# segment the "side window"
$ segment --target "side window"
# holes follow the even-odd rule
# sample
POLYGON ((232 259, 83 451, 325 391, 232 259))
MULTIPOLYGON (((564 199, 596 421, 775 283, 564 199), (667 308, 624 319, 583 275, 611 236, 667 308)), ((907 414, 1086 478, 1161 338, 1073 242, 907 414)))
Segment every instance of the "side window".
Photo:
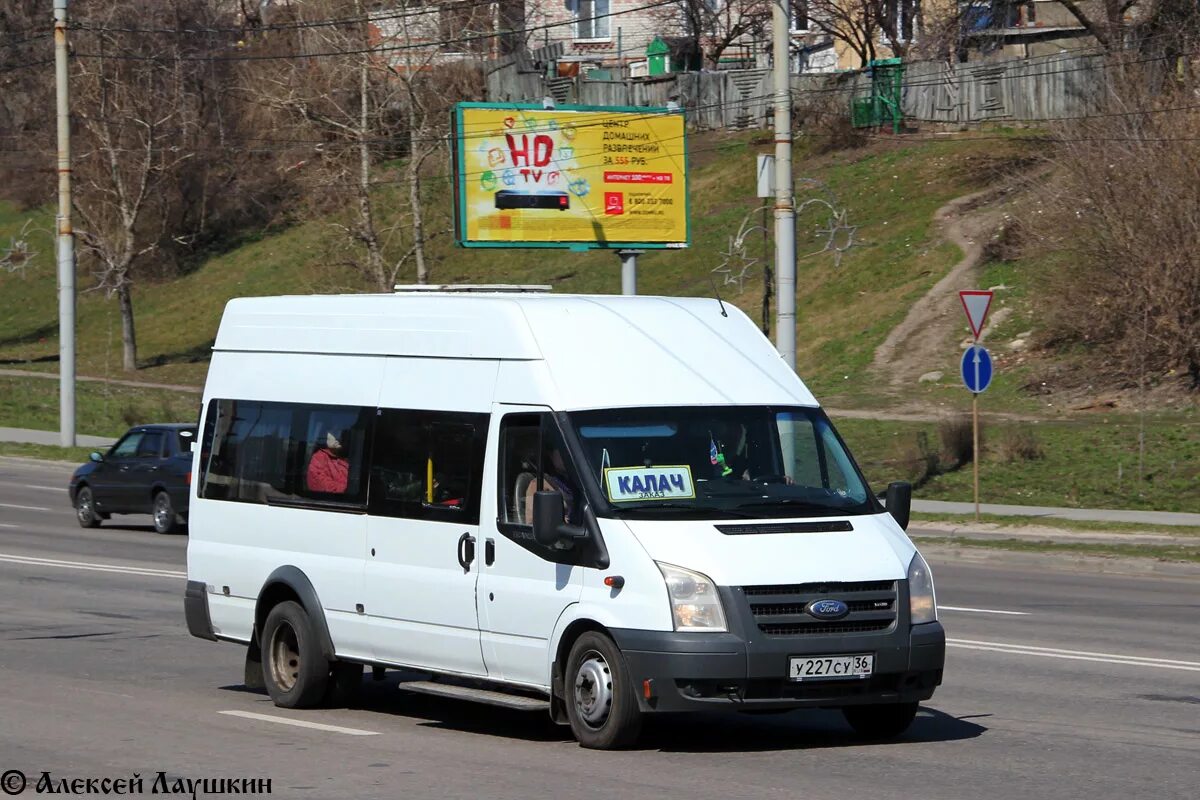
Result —
POLYGON ((143 432, 139 431, 128 434, 117 443, 112 449, 109 454, 109 458, 130 458, 135 457, 144 434, 143 432))
POLYGON ((346 406, 323 406, 258 401, 211 400, 201 444, 201 474, 199 491, 200 497, 258 503, 320 501, 361 504, 365 501, 366 485, 365 469, 370 415, 369 409, 346 406))
POLYGON ((142 438, 137 448, 137 458, 160 458, 162 454, 164 436, 161 431, 147 431, 142 438))
POLYGON ((579 478, 560 432, 548 414, 519 414, 506 416, 502 423, 500 439, 501 478, 499 520, 509 525, 530 526, 534 493, 539 490, 555 490, 563 496, 565 522, 577 525, 582 521, 584 499, 579 478))
POLYGON ((372 455, 370 498, 368 510, 371 515, 478 524, 484 455, 489 415, 461 413, 378 409, 372 455))

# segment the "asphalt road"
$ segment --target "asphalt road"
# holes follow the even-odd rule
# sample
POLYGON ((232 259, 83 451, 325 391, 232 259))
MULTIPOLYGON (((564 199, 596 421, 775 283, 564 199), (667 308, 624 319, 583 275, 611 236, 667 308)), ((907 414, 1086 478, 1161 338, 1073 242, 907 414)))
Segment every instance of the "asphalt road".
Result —
POLYGON ((68 779, 142 777, 147 794, 158 771, 174 778, 270 778, 273 796, 324 798, 625 798, 894 798, 1195 798, 1200 784, 1200 580, 1082 573, 989 564, 933 563, 945 625, 951 638, 945 682, 903 741, 887 744, 858 743, 834 711, 746 717, 720 715, 652 720, 637 751, 614 753, 585 751, 543 716, 399 693, 392 682, 369 683, 359 708, 296 712, 275 709, 266 696, 241 689, 242 649, 193 639, 186 632, 181 608, 186 537, 154 535, 147 518, 128 518, 92 531, 79 530, 67 505, 63 469, 0 461, 0 772, 16 768, 30 776, 28 796, 41 772, 68 779))

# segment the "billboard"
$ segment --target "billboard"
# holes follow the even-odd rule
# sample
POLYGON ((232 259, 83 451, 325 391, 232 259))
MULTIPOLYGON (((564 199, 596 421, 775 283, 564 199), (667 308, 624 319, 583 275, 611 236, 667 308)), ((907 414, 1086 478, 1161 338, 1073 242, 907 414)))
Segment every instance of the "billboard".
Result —
POLYGON ((688 246, 685 119, 682 112, 664 109, 566 106, 546 110, 539 104, 459 103, 454 110, 456 238, 465 247, 680 248, 688 246))

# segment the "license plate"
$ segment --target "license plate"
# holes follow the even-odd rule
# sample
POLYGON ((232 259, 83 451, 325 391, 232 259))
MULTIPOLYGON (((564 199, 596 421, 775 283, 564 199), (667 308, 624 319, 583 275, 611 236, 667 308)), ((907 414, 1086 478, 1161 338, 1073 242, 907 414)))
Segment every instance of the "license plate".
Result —
POLYGON ((806 681, 868 678, 872 673, 874 657, 872 654, 856 654, 852 655, 824 655, 790 658, 789 678, 794 681, 806 681))

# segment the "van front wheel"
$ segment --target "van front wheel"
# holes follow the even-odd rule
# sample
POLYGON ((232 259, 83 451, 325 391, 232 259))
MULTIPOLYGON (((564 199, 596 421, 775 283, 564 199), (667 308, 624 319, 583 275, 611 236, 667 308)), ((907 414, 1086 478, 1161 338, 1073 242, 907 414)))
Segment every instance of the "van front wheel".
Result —
POLYGON ((574 644, 569 655, 566 673, 566 707, 573 734, 583 747, 595 749, 619 749, 632 745, 640 733, 642 716, 623 657, 614 642, 606 635, 596 632, 585 632, 574 644))
POLYGON ((330 663, 323 657, 305 610, 297 602, 287 601, 278 604, 271 609, 264 625, 261 647, 263 675, 267 690, 275 705, 284 708, 308 708, 317 706, 325 695, 330 673, 330 663))

